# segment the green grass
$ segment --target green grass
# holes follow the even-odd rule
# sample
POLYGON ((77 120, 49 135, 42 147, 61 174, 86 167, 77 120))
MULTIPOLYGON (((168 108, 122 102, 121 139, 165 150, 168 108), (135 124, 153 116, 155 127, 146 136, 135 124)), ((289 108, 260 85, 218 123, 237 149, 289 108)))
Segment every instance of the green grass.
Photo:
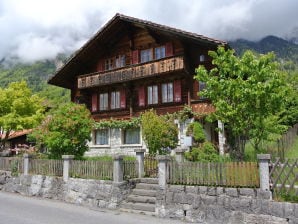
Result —
POLYGON ((295 159, 296 158, 297 160, 298 156, 298 136, 297 136, 294 142, 294 143, 290 149, 285 152, 285 158, 295 159))

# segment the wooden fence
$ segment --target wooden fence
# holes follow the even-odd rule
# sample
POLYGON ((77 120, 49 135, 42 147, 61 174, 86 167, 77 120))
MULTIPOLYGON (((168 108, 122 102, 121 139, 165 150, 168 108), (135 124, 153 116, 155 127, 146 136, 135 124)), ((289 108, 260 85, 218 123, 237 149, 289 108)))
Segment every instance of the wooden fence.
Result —
POLYGON ((158 162, 156 158, 156 155, 152 155, 148 154, 144 156, 144 169, 145 177, 149 177, 153 178, 157 177, 158 173, 158 162))
POLYGON ((57 176, 63 176, 63 160, 56 160, 38 159, 31 159, 29 165, 29 173, 32 174, 38 175, 57 176))
POLYGON ((189 162, 177 163, 176 161, 172 161, 168 163, 168 178, 167 182, 170 184, 198 185, 213 186, 238 187, 259 187, 259 174, 258 167, 257 163, 253 162, 235 162, 217 163, 195 162, 189 162))
POLYGON ((298 196, 298 159, 287 159, 283 162, 282 163, 281 159, 277 159, 276 161, 271 163, 270 175, 271 183, 271 187, 273 191, 273 196, 277 196, 280 193, 293 194, 297 196, 298 196))
POLYGON ((113 180, 113 161, 104 161, 88 160, 84 161, 78 160, 74 160, 71 162, 70 171, 70 176, 73 177, 89 179, 113 180))
POLYGON ((283 162, 285 159, 285 152, 292 146, 294 142, 297 137, 298 133, 298 124, 295 124, 294 126, 288 129, 288 130, 280 139, 273 143, 267 145, 267 150, 272 156, 272 158, 280 158, 283 162))
POLYGON ((23 171, 23 158, 13 157, 0 157, 0 170, 4 170, 9 171, 16 173, 22 173, 23 171))
POLYGON ((123 175, 125 180, 135 178, 139 177, 138 176, 138 162, 136 161, 123 161, 123 175))

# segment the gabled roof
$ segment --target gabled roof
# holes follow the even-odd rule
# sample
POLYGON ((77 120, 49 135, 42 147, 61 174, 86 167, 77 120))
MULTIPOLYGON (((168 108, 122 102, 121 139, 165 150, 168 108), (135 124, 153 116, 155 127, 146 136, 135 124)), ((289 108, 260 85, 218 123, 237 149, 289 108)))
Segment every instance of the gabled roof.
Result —
POLYGON ((207 37, 194 33, 185 31, 175 28, 136 18, 120 14, 117 14, 109 21, 83 46, 69 59, 67 63, 56 72, 48 81, 48 83, 70 89, 72 88, 74 79, 76 75, 79 75, 80 71, 79 67, 81 63, 82 64, 87 63, 88 59, 88 54, 91 55, 95 51, 91 49, 95 47, 99 50, 95 52, 100 54, 101 50, 104 51, 103 48, 107 48, 107 44, 111 36, 117 36, 115 30, 128 29, 129 26, 134 26, 157 31, 166 34, 173 36, 184 41, 192 41, 200 43, 214 46, 221 45, 227 45, 227 42, 207 37))

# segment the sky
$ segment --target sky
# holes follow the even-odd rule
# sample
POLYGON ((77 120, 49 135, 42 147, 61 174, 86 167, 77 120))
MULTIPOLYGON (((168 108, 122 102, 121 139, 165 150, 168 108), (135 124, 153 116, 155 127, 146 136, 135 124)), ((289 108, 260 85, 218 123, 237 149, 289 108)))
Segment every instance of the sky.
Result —
POLYGON ((38 60, 53 59, 60 53, 70 54, 77 50, 90 38, 110 19, 117 13, 135 17, 197 33, 206 36, 227 41, 241 38, 256 41, 268 35, 273 35, 285 38, 298 37, 298 0, 0 0, 0 60, 18 59, 24 62, 33 62, 38 60))

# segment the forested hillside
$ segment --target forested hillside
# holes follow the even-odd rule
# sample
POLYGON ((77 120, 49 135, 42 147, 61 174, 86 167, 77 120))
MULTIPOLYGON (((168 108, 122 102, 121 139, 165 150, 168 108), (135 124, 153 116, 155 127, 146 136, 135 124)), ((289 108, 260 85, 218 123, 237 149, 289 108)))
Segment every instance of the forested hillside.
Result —
POLYGON ((29 87, 36 93, 45 98, 53 104, 57 103, 66 102, 70 99, 69 95, 69 91, 64 89, 47 84, 47 81, 50 76, 53 75, 56 70, 56 64, 61 62, 65 57, 60 55, 55 60, 51 61, 49 60, 36 62, 32 64, 26 64, 20 63, 12 64, 8 64, 5 62, 0 63, 0 87, 7 87, 9 83, 24 80, 27 82, 29 87))

